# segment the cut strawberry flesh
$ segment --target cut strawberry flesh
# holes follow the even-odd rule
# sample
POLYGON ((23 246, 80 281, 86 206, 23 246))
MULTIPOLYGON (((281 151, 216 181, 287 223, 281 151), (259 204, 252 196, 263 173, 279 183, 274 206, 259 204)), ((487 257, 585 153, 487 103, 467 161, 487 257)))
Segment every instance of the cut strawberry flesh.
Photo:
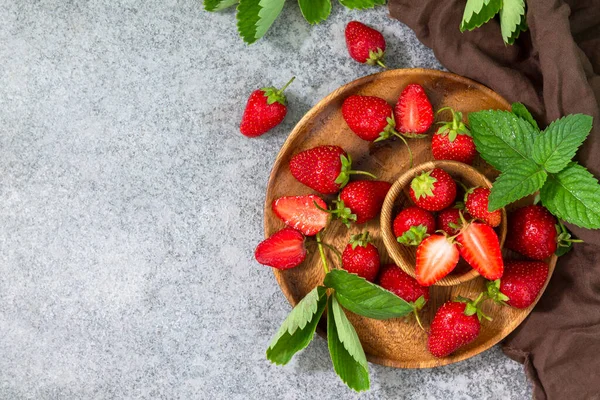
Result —
POLYGON ((410 84, 404 89, 394 110, 395 117, 397 124, 396 128, 402 133, 415 134, 424 134, 431 126, 434 120, 432 107, 423 87, 417 84, 410 84))
POLYGON ((324 209, 327 209, 327 204, 319 197, 315 195, 306 195, 302 196, 288 196, 277 199, 273 202, 272 207, 274 212, 286 225, 295 229, 307 236, 312 236, 316 234, 327 226, 330 220, 330 214, 325 211, 319 209, 315 204, 324 209))
POLYGON ((456 245, 451 243, 445 236, 436 234, 428 237, 418 246, 416 256, 416 278, 419 284, 425 286, 429 286, 433 284, 449 274, 456 266, 459 260, 459 251, 456 245))
POLYGON ((485 278, 489 280, 499 279, 503 275, 504 267, 498 236, 492 227, 485 224, 474 222, 463 228, 457 238, 459 244, 460 254, 467 262, 485 278))
POLYGON ((255 258, 259 263, 279 269, 283 270, 295 267, 304 261, 306 254, 306 249, 304 245, 304 235, 295 229, 289 228, 284 228, 259 244, 255 251, 255 258))

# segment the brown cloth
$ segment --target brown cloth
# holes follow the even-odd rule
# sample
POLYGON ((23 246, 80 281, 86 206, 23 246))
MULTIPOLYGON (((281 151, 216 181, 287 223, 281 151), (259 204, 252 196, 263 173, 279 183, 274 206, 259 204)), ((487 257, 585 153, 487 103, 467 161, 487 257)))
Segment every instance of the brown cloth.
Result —
MULTIPOLYGON (((584 113, 594 116, 593 131, 576 156, 596 177, 600 176, 600 0, 527 0, 529 31, 521 35, 514 46, 504 46, 497 18, 472 32, 460 33, 459 28, 466 0, 389 0, 390 15, 413 29, 420 40, 433 50, 440 62, 452 72, 469 77, 488 86, 512 102, 523 102, 542 125, 567 114, 584 113)), ((546 291, 532 313, 504 342, 503 349, 508 356, 524 364, 526 371, 534 386, 534 399, 600 399, 600 231, 568 226, 585 244, 576 244, 574 250, 560 258, 555 272, 546 291)))

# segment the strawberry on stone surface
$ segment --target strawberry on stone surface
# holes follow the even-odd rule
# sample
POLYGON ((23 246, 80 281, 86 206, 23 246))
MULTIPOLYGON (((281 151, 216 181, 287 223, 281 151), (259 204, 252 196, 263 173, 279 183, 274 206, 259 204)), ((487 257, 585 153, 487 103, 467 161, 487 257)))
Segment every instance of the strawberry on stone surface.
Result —
POLYGON ((263 241, 258 245, 255 251, 255 258, 259 263, 279 269, 284 270, 295 267, 303 262, 307 253, 304 242, 304 235, 300 232, 292 228, 286 227, 263 241))
POLYGON ((385 68, 383 60, 385 54, 386 44, 384 37, 380 32, 358 21, 352 21, 347 24, 345 31, 346 44, 349 53, 352 58, 360 63, 365 63, 369 65, 378 65, 385 68))
POLYGON ((378 249, 372 244, 369 236, 369 232, 363 232, 363 233, 352 236, 349 243, 344 250, 342 254, 342 268, 351 273, 354 273, 373 283, 378 273, 380 265, 380 261, 378 249))
POLYGON ((395 218, 393 222, 393 228, 394 234, 400 244, 416 246, 428 235, 435 233, 435 219, 432 213, 415 206, 411 206, 401 211, 395 218))
POLYGON ((455 182, 447 172, 439 168, 435 168, 432 170, 423 172, 418 176, 414 178, 411 182, 409 194, 414 203, 421 208, 430 211, 438 211, 448 207, 455 201, 457 189, 455 182))
POLYGON ((423 87, 418 84, 409 84, 401 93, 398 101, 394 108, 394 116, 396 123, 396 129, 406 136, 414 136, 418 137, 424 135, 429 129, 433 123, 434 118, 432 106, 423 87))
POLYGON ((488 202, 491 191, 489 188, 477 187, 478 188, 473 188, 467 191, 465 195, 465 209, 472 217, 478 219, 492 227, 496 227, 500 225, 502 217, 501 208, 492 212, 488 211, 488 202))
POLYGON ((240 126, 240 130, 242 134, 248 137, 256 137, 261 135, 273 128, 282 122, 287 113, 287 100, 283 92, 293 82, 293 77, 281 90, 273 87, 268 87, 257 90, 252 93, 249 98, 244 112, 240 126))
POLYGON ((284 196, 273 201, 272 208, 275 214, 287 225, 301 232, 307 236, 313 236, 323 229, 328 225, 331 218, 330 213, 321 209, 327 209, 327 204, 319 197, 315 195, 306 195, 302 196, 284 196))

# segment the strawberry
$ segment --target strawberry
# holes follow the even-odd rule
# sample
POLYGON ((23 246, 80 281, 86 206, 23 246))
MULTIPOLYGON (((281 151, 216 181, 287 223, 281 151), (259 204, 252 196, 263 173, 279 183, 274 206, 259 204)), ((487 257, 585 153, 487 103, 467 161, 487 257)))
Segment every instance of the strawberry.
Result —
POLYGON ((420 285, 429 286, 440 280, 451 272, 456 266, 459 260, 459 251, 456 245, 450 239, 443 235, 437 234, 433 234, 422 241, 417 248, 416 257, 416 266, 415 271, 416 279, 420 285))
POLYGON ((415 246, 419 245, 424 238, 429 235, 435 233, 435 218, 430 212, 415 206, 411 206, 401 211, 395 218, 393 222, 393 228, 394 234, 397 238, 398 242, 402 244, 415 246))
POLYGON ((477 154, 476 148, 472 137, 469 130, 462 121, 462 113, 456 112, 449 107, 445 107, 437 111, 450 110, 452 117, 452 121, 442 123, 432 138, 432 149, 433 157, 437 160, 454 160, 468 164, 472 164, 474 159, 477 154))
POLYGON ((506 302, 510 306, 521 309, 529 307, 537 298, 546 281, 549 272, 549 268, 547 263, 539 261, 508 261, 505 270, 503 277, 499 280, 487 283, 489 297, 500 303, 506 302))
POLYGON ((279 231, 260 243, 255 250, 255 258, 259 263, 279 269, 284 270, 295 267, 304 261, 306 254, 306 249, 304 243, 304 236, 298 231, 292 228, 287 227, 279 231))
POLYGON ((490 319, 479 310, 478 304, 484 296, 480 295, 477 300, 461 299, 458 301, 449 301, 443 304, 437 311, 431 323, 428 341, 428 347, 431 354, 439 358, 445 357, 453 353, 461 347, 470 343, 476 339, 480 331, 480 322, 481 318, 490 319))
POLYGON ((494 280, 503 276, 504 266, 498 237, 493 228, 488 225, 476 222, 471 222, 462 227, 456 239, 459 244, 460 255, 476 270, 485 278, 489 280, 494 280))
POLYGON ((456 184, 450 175, 445 171, 439 168, 434 168, 433 170, 424 172, 412 180, 409 194, 414 203, 421 208, 430 211, 438 211, 448 207, 453 203, 456 197, 456 184))
POLYGON ((383 62, 386 47, 386 43, 384 37, 380 32, 357 21, 352 21, 347 24, 345 31, 346 44, 351 58, 361 63, 366 63, 369 65, 377 65, 386 68, 383 62))
POLYGON ((360 171, 351 171, 351 165, 352 161, 350 156, 340 146, 325 145, 312 148, 301 152, 293 156, 289 164, 291 173, 298 181, 311 188, 324 194, 332 194, 336 193, 348 183, 350 174, 365 174, 375 178, 372 174, 360 171))
POLYGON ((443 231, 449 235, 452 236, 456 235, 459 231, 459 228, 461 224, 460 213, 460 209, 455 207, 450 207, 452 208, 447 208, 439 212, 436 218, 436 229, 443 231))
POLYGON ((273 201, 272 208, 274 212, 286 225, 298 230, 307 236, 313 236, 323 229, 329 224, 330 218, 329 213, 318 208, 317 205, 323 209, 327 209, 327 204, 319 197, 315 195, 305 195, 303 196, 287 196, 279 198, 273 201))
POLYGON ((518 209, 509 215, 508 222, 508 230, 507 234, 506 247, 527 257, 536 260, 543 260, 551 256, 557 249, 557 245, 566 246, 571 242, 570 237, 563 234, 559 235, 557 227, 557 220, 547 209, 539 205, 530 205, 518 209))
POLYGON ((349 243, 344 250, 342 254, 342 267, 350 273, 354 273, 372 282, 373 282, 377 275, 380 265, 379 253, 377 249, 370 241, 369 235, 368 231, 364 233, 353 235, 349 243))
POLYGON ((488 204, 489 196, 491 192, 489 188, 477 187, 468 190, 465 195, 465 208, 472 217, 478 219, 492 227, 496 227, 500 225, 502 217, 501 209, 499 209, 492 212, 488 211, 488 204))
POLYGON ((396 123, 396 129, 406 136, 417 136, 425 134, 431 126, 434 119, 432 106, 427 96, 423 87, 417 84, 409 84, 400 94, 398 102, 394 108, 394 115, 396 123))
POLYGON ((256 137, 261 135, 273 128, 282 122, 287 113, 287 100, 283 92, 292 83, 295 78, 292 78, 283 88, 279 90, 273 87, 268 87, 253 91, 247 102, 240 126, 240 130, 242 134, 248 137, 256 137))
POLYGON ((364 223, 372 219, 380 212, 385 198, 391 186, 390 183, 383 181, 371 181, 362 180, 352 182, 343 188, 340 194, 338 201, 335 202, 338 207, 332 213, 348 226, 351 220, 358 224, 364 223))

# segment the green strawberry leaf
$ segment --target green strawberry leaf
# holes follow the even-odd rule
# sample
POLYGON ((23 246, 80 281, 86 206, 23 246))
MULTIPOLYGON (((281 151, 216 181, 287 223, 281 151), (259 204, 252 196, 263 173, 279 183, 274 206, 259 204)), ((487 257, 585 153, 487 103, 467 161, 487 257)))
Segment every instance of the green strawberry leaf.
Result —
POLYGON ((220 11, 227 8, 232 6, 239 2, 237 1, 239 0, 204 0, 204 8, 206 11, 213 12, 220 11))
POLYGON ((521 24, 522 18, 525 14, 525 0, 503 0, 500 12, 500 23, 502 36, 505 43, 509 44, 510 39, 514 42, 515 38, 512 36, 517 31, 521 24))
POLYGON ((537 123, 525 105, 519 102, 517 102, 512 104, 511 109, 512 113, 528 122, 535 128, 539 131, 539 127, 537 123))
POLYGON ((497 110, 488 110, 484 111, 474 112, 469 114, 469 122, 472 134, 476 147, 482 158, 497 169, 501 171, 508 169, 516 162, 525 159, 529 159, 531 154, 534 140, 538 133, 532 125, 510 112, 497 110))
POLYGON ((488 210, 493 211, 503 207, 517 200, 535 192, 541 188, 546 180, 548 174, 541 167, 531 160, 521 160, 514 163, 511 168, 501 173, 494 183, 489 197, 488 210))
POLYGON ((275 364, 282 365, 286 364, 290 361, 294 354, 308 346, 314 335, 316 327, 325 308, 327 301, 326 289, 320 285, 310 292, 296 305, 282 324, 279 330, 272 340, 266 353, 268 359, 275 364))
POLYGON ((571 160, 579 147, 590 133, 592 126, 592 117, 587 115, 579 114, 573 114, 557 120, 551 123, 535 140, 532 155, 533 160, 544 167, 549 173, 556 173, 562 170, 571 160))
POLYGON ((463 18, 460 27, 461 32, 468 30, 472 30, 482 25, 487 22, 497 14, 502 9, 502 0, 468 0, 463 14, 463 18))
POLYGON ((334 296, 330 296, 328 303, 327 327, 328 333, 328 346, 334 369, 343 382, 355 391, 359 392, 370 388, 368 366, 365 354, 357 334, 341 307, 334 296))
POLYGON ((556 174, 550 174, 546 182, 540 191, 541 200, 544 206, 554 215, 561 219, 581 227, 591 229, 596 229, 600 228, 600 186, 596 178, 582 166, 574 162, 570 162, 563 170, 556 174))
POLYGON ((523 32, 527 31, 528 27, 527 23, 526 22, 526 16, 524 13, 521 17, 521 20, 519 25, 518 25, 516 30, 511 35, 506 42, 507 44, 512 45, 520 35, 523 32))
POLYGON ((332 270, 326 276, 324 280, 325 286, 335 289, 335 295, 337 300, 347 309, 355 313, 366 317, 380 320, 405 316, 413 311, 413 306, 393 293, 371 283, 358 275, 350 273, 344 270, 332 270))
POLYGON ((237 24, 239 33, 247 44, 251 44, 262 37, 267 31, 278 16, 283 8, 285 0, 240 0, 237 9, 237 24))
POLYGON ((279 15, 284 7, 285 0, 260 0, 259 4, 261 8, 259 15, 259 20, 257 23, 256 35, 256 39, 258 39, 265 35, 268 30, 279 15))
POLYGON ((322 21, 327 19, 330 14, 332 6, 330 0, 298 0, 298 1, 302 14, 308 23, 312 24, 316 24, 322 21))
POLYGON ((364 9, 373 8, 377 5, 384 5, 386 2, 386 0, 339 0, 340 4, 341 4, 347 8, 352 9, 364 9))

